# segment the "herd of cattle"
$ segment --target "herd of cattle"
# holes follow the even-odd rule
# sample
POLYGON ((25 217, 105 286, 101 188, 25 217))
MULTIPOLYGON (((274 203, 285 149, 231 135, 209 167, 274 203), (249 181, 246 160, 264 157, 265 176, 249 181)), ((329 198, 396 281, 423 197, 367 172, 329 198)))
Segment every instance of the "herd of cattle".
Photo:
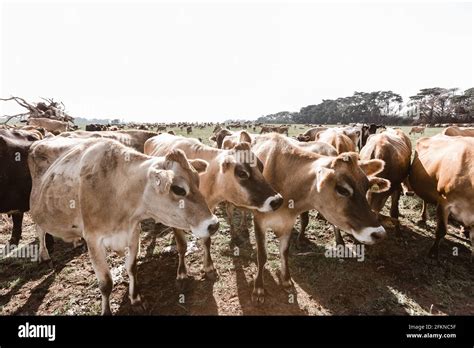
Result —
MULTIPOLYGON (((288 126, 261 126, 260 134, 249 132, 259 125, 241 125, 235 130, 217 125, 210 140, 216 144, 209 147, 196 138, 177 136, 162 126, 163 133, 139 129, 125 130, 120 127, 106 130, 87 127, 87 131, 60 131, 35 124, 0 131, 0 212, 12 215, 13 227, 10 244, 18 244, 21 238, 23 213, 29 211, 35 224, 40 247, 40 262, 51 262, 50 253, 54 246, 53 236, 75 243, 86 243, 102 296, 102 314, 111 314, 109 299, 114 284, 106 261, 106 249, 121 253, 128 249, 126 267, 129 277, 129 295, 132 305, 143 304, 137 286, 137 259, 140 237, 140 222, 149 218, 173 228, 179 257, 177 279, 182 282, 187 276, 185 258, 187 243, 184 231, 190 231, 204 243, 203 269, 210 278, 215 277, 216 271, 211 256, 211 236, 219 230, 219 222, 213 211, 224 202, 233 241, 241 238, 231 224, 235 208, 253 214, 258 266, 252 298, 256 302, 264 302, 264 287, 263 272, 266 261, 265 232, 271 228, 280 241, 281 283, 285 289, 293 286, 288 265, 290 237, 298 215, 302 221, 297 243, 304 243, 310 210, 317 210, 334 228, 336 244, 344 244, 341 229, 359 242, 370 245, 380 241, 388 234, 381 223, 380 211, 391 196, 390 214, 398 232, 398 202, 401 194, 416 194, 425 202, 422 216, 426 219, 426 204, 435 204, 437 208, 437 224, 435 240, 429 252, 430 257, 438 258, 439 244, 447 232, 448 217, 464 226, 464 232, 474 244, 474 128, 449 126, 436 136, 421 138, 417 141, 413 160, 411 141, 402 130, 375 125, 353 125, 330 128, 322 126, 314 127, 295 137, 288 137, 288 126)), ((188 133, 192 133, 192 124, 180 124, 188 133)))

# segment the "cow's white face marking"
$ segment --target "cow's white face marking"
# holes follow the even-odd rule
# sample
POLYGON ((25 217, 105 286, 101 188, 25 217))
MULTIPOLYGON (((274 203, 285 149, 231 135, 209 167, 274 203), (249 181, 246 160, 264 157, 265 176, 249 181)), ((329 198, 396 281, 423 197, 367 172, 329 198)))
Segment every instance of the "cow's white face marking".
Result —
POLYGON ((273 209, 271 205, 272 202, 276 200, 280 199, 283 197, 279 194, 277 194, 266 199, 262 206, 257 209, 258 211, 263 212, 269 212, 273 211, 273 209))
POLYGON ((192 233, 198 238, 206 238, 210 237, 208 226, 216 224, 218 221, 217 217, 213 214, 212 217, 201 222, 198 226, 192 227, 191 228, 192 233))
POLYGON ((386 230, 381 226, 377 226, 379 227, 366 227, 359 231, 352 230, 351 233, 357 240, 363 243, 368 245, 372 245, 374 244, 381 239, 386 237, 386 230))

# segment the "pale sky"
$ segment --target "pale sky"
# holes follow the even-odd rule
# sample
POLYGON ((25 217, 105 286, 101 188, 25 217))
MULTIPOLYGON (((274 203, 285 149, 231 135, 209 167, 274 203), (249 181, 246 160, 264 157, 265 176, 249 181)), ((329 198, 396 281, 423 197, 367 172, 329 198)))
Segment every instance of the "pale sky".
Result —
MULTIPOLYGON (((1 1, 1 97, 15 95, 37 102, 41 96, 63 101, 72 116, 92 118, 119 118, 131 121, 163 122, 176 121, 223 121, 230 118, 253 118, 280 111, 297 111, 304 106, 318 103, 322 100, 350 95, 356 91, 393 90, 407 97, 426 87, 473 87, 473 3, 372 3, 270 2, 164 2, 99 2, 21 2, 1 1)), ((22 111, 12 104, 0 102, 0 115, 22 111)))

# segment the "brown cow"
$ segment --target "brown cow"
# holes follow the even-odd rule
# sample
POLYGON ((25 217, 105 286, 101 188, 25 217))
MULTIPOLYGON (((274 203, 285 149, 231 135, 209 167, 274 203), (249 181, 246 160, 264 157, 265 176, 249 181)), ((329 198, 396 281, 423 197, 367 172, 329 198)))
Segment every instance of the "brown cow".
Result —
MULTIPOLYGON (((239 143, 232 150, 217 149, 203 144, 195 139, 178 136, 172 136, 168 134, 162 134, 148 140, 145 144, 145 153, 153 156, 160 155, 174 149, 180 149, 191 159, 202 159, 210 163, 206 172, 201 174, 199 187, 211 211, 221 202, 229 202, 236 206, 246 208, 254 211, 267 212, 278 209, 283 201, 281 195, 274 191, 262 175, 262 164, 250 150, 250 145, 246 142, 239 143)), ((179 253, 178 280, 186 279, 187 275, 184 259, 186 245, 184 231, 175 229, 175 235, 179 253)), ((211 240, 203 240, 204 246, 204 271, 209 278, 215 278, 216 271, 211 258, 210 249, 211 240)), ((231 227, 231 236, 235 240, 234 232, 231 227)))
POLYGON ((419 133, 423 135, 425 130, 425 127, 423 126, 415 126, 413 127, 412 127, 409 133, 409 135, 419 133))
POLYGON ((471 242, 474 246, 474 216, 473 212, 474 198, 474 166, 472 160, 474 156, 474 137, 448 136, 440 134, 435 136, 422 138, 417 141, 415 155, 411 168, 409 176, 410 183, 416 194, 426 202, 437 205, 437 218, 436 239, 429 252, 429 257, 438 258, 439 244, 447 232, 447 222, 450 215, 469 229, 471 242))
POLYGON ((63 121, 55 120, 47 118, 29 118, 27 122, 28 125, 30 125, 43 128, 52 133, 55 135, 57 135, 68 130, 68 123, 63 121))
POLYGON ((283 195, 284 203, 279 210, 263 214, 255 211, 254 219, 258 269, 252 297, 254 301, 264 302, 263 270, 266 260, 265 232, 270 227, 280 240, 281 274, 281 283, 286 288, 293 287, 288 267, 288 256, 291 231, 298 215, 309 210, 315 209, 321 212, 329 222, 351 234, 362 243, 374 244, 386 235, 385 229, 379 223, 376 216, 371 210, 366 199, 367 190, 378 186, 377 190, 387 190, 390 184, 386 179, 370 177, 383 170, 384 162, 376 159, 359 163, 357 153, 347 153, 334 157, 327 157, 308 152, 298 147, 281 135, 273 134, 258 137, 252 149, 264 164, 264 176, 273 187, 283 195), (287 174, 291 169, 292 175, 287 174))
POLYGON ((474 137, 474 128, 461 128, 456 126, 452 126, 443 130, 442 134, 449 136, 467 136, 474 137))
POLYGON ((108 131, 91 131, 93 132, 79 130, 72 132, 66 132, 59 135, 63 137, 74 138, 106 138, 116 140, 123 144, 143 153, 144 149, 144 143, 149 139, 157 135, 157 133, 151 131, 137 130, 130 130, 108 131))
POLYGON ((385 161, 385 166, 383 171, 377 174, 377 177, 383 178, 391 181, 390 190, 384 192, 376 193, 369 192, 368 197, 369 204, 376 213, 380 212, 385 204, 389 196, 391 196, 391 205, 390 216, 396 220, 396 228, 399 233, 399 210, 398 205, 402 189, 401 185, 407 177, 409 172, 412 150, 411 141, 402 130, 390 128, 382 133, 371 135, 360 153, 360 160, 367 160, 375 158, 385 161))
POLYGON ((316 134, 329 128, 325 127, 315 127, 305 131, 303 134, 299 134, 297 138, 297 140, 301 141, 302 142, 314 141, 316 138, 316 134))
POLYGON ((344 152, 353 152, 356 150, 356 146, 354 142, 343 132, 338 129, 330 128, 320 132, 315 135, 315 140, 327 143, 333 146, 338 152, 340 154, 344 152))

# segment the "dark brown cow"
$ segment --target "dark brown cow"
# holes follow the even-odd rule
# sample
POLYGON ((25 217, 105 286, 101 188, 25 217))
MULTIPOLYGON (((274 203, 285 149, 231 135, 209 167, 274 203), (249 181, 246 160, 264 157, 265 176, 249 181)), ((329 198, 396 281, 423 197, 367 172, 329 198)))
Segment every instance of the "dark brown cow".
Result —
MULTIPOLYGON (((12 214, 13 225, 12 234, 9 243, 17 245, 21 239, 23 214, 29 210, 29 201, 31 189, 31 178, 27 161, 29 147, 36 141, 42 139, 41 130, 31 129, 32 130, 10 129, 0 129, 0 213, 12 214)), ((49 246, 51 241, 49 238, 48 244, 49 246)))

